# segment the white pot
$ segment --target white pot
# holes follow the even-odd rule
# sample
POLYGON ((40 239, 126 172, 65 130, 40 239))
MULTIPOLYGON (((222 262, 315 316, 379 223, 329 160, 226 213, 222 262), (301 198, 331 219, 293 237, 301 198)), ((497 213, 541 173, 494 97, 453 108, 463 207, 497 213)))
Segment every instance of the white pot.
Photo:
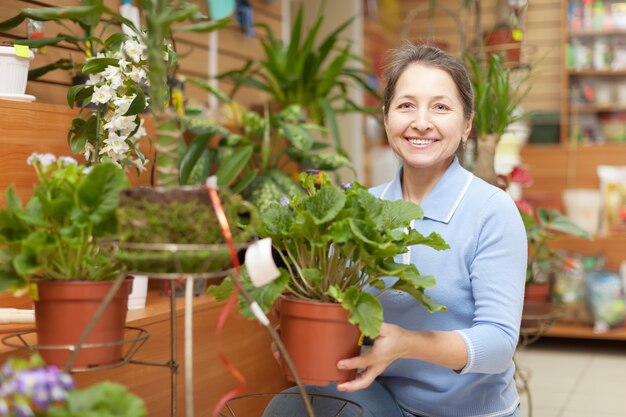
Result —
POLYGON ((30 62, 34 57, 33 52, 29 50, 29 58, 19 57, 16 55, 15 48, 11 46, 0 46, 0 95, 22 95, 25 93, 30 62))

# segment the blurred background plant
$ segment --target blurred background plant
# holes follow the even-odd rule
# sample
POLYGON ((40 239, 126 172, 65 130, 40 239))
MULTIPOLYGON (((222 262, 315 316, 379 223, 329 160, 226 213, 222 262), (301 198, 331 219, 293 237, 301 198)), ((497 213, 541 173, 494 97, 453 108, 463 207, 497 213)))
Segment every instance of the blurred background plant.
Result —
POLYGON ((183 119, 188 130, 194 135, 181 161, 180 180, 182 185, 202 183, 209 175, 217 175, 218 186, 230 186, 233 192, 241 194, 263 211, 274 201, 300 193, 301 189, 295 175, 302 170, 313 167, 331 171, 344 167, 352 168, 352 163, 348 158, 332 149, 328 144, 316 140, 316 133, 325 131, 324 127, 307 121, 303 109, 298 105, 290 105, 272 114, 267 105, 263 114, 246 109, 219 93, 224 105, 223 117, 219 121, 189 117, 183 119))
POLYGON ((510 193, 517 205, 526 229, 529 249, 527 275, 526 284, 550 284, 555 273, 563 268, 565 264, 565 257, 557 250, 550 247, 550 242, 564 236, 570 236, 591 239, 591 235, 577 225, 556 209, 538 208, 533 207, 529 202, 523 199, 520 187, 531 186, 533 179, 527 169, 516 165, 508 175, 502 175, 498 177, 500 185, 510 193))
POLYGON ((146 412, 143 400, 128 391, 124 386, 110 382, 102 382, 83 389, 76 389, 72 377, 54 366, 47 366, 38 354, 34 354, 27 358, 9 358, 0 369, 0 416, 7 417, 120 417, 144 417, 146 412))
POLYGON ((353 19, 346 21, 321 40, 317 38, 324 20, 322 3, 317 19, 307 32, 303 24, 303 7, 299 7, 296 17, 290 31, 290 40, 286 43, 276 36, 268 25, 258 24, 266 33, 259 39, 265 56, 261 59, 248 60, 242 68, 219 74, 218 79, 233 81, 234 86, 229 96, 234 95, 240 87, 245 85, 259 90, 267 95, 270 109, 283 109, 291 105, 299 105, 308 119, 312 122, 326 127, 334 140, 337 153, 346 155, 342 145, 337 122, 337 114, 358 112, 378 114, 379 109, 362 106, 350 99, 349 90, 355 86, 361 86, 367 94, 378 97, 378 93, 368 82, 368 74, 363 68, 363 59, 351 52, 351 45, 341 40, 341 33, 352 24, 353 19))

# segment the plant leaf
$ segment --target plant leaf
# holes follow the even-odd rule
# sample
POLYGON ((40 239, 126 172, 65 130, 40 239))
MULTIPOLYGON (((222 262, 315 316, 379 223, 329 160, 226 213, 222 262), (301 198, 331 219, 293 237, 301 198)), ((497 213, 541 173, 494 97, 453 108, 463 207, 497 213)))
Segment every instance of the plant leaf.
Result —
POLYGON ((213 134, 207 133, 198 136, 192 140, 181 159, 179 167, 179 179, 180 185, 187 185, 192 171, 200 159, 204 151, 207 150, 208 143, 213 136, 213 134))
POLYGON ((232 183, 236 177, 240 174, 244 167, 248 164, 253 152, 253 146, 244 146, 222 161, 217 171, 218 186, 226 186, 232 183))

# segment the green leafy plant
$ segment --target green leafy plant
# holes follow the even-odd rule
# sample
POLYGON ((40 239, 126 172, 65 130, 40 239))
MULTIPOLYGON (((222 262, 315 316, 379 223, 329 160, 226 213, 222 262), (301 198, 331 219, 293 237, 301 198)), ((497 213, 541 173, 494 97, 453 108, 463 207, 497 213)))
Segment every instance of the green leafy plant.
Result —
MULTIPOLYGON (((329 148, 327 144, 315 140, 315 133, 325 129, 321 126, 306 122, 301 106, 291 105, 274 114, 267 112, 263 115, 254 111, 232 112, 241 116, 233 119, 228 125, 207 120, 186 119, 186 126, 193 133, 197 135, 190 143, 181 161, 180 170, 180 184, 202 183, 207 176, 216 174, 219 186, 230 186, 233 192, 242 194, 262 211, 269 207, 271 203, 299 192, 300 188, 297 181, 289 174, 289 170, 297 172, 305 168, 314 168, 332 171, 342 167, 352 167, 351 160, 329 148)), ((236 103, 227 100, 226 105, 230 108, 240 108, 236 103)))
POLYGON ((476 165, 474 171, 476 175, 493 184, 497 184, 497 177, 494 166, 495 150, 500 138, 510 124, 524 117, 519 112, 519 106, 529 89, 522 87, 526 77, 519 79, 512 77, 512 69, 504 66, 502 56, 498 54, 491 54, 484 58, 473 57, 466 53, 466 59, 470 66, 471 80, 474 93, 474 113, 473 126, 477 141, 477 152, 476 165))
POLYGON ((567 236, 591 239, 589 233, 579 227, 556 209, 538 208, 534 214, 529 206, 520 210, 526 230, 529 247, 529 254, 527 274, 527 283, 536 283, 549 282, 553 274, 562 269, 565 261, 561 254, 550 246, 550 242, 561 237, 567 236))
POLYGON ((268 94, 272 102, 282 108, 295 104, 300 105, 305 111, 309 120, 327 127, 335 139, 335 143, 338 150, 342 149, 335 114, 350 112, 373 112, 379 110, 364 108, 350 99, 349 90, 354 82, 376 98, 379 94, 368 84, 366 72, 362 68, 363 60, 350 51, 350 45, 341 43, 340 35, 351 24, 352 19, 343 23, 322 40, 317 38, 324 19, 321 13, 311 28, 307 32, 303 25, 303 10, 300 6, 290 33, 290 40, 286 44, 266 25, 260 25, 265 31, 265 35, 259 39, 265 55, 260 59, 248 60, 242 68, 221 74, 218 78, 231 80, 234 84, 231 96, 242 86, 249 86, 268 94))
POLYGON ((34 194, 24 207, 13 186, 6 190, 6 207, 0 210, 0 290, 22 288, 32 277, 59 280, 100 280, 115 279, 120 267, 106 256, 97 240, 114 235, 117 231, 117 221, 115 213, 118 202, 118 194, 128 183, 123 171, 111 163, 103 163, 87 169, 69 157, 56 158, 51 154, 33 154, 28 161, 36 171, 39 181, 34 188, 34 194))
POLYGON ((38 354, 33 354, 29 359, 15 358, 9 358, 0 370, 0 415, 9 417, 18 416, 49 417, 142 417, 146 415, 144 403, 140 398, 128 392, 124 386, 110 382, 102 382, 83 389, 75 389, 73 379, 69 374, 60 371, 54 366, 47 366, 38 354))
MULTIPOLYGON (((397 263, 393 257, 406 252, 409 246, 421 244, 440 251, 449 247, 436 232, 426 237, 410 226, 411 220, 423 218, 423 211, 419 206, 403 201, 387 201, 372 196, 365 187, 357 183, 342 187, 333 185, 325 173, 310 172, 301 174, 301 183, 306 196, 295 195, 291 201, 273 205, 261 215, 260 237, 269 237, 284 263, 280 277, 268 285, 256 289, 248 282, 246 286, 253 297, 265 311, 269 311, 277 297, 283 294, 302 299, 339 303, 350 312, 350 321, 358 325, 363 334, 370 337, 376 337, 383 321, 383 308, 376 296, 389 291, 402 291, 412 296, 431 312, 443 309, 423 291, 435 285, 435 277, 421 275, 414 264, 397 263), (397 277, 395 281, 385 283, 385 277, 397 277)), ((211 287, 209 291, 219 300, 226 298, 233 290, 233 282, 227 278, 219 287, 211 287)))

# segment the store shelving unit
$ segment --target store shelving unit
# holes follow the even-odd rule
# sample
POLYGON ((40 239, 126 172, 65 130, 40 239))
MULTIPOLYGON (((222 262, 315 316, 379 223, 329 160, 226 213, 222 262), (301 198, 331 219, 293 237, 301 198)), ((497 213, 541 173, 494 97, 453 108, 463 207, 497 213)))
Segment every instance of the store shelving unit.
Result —
MULTIPOLYGON (((556 144, 529 144, 522 149, 522 160, 530 169, 535 181, 533 186, 524 191, 524 195, 537 204, 564 210, 561 198, 563 190, 570 188, 601 188, 596 168, 600 165, 626 165, 626 9, 622 9, 624 3, 611 0, 594 1, 582 0, 569 0, 562 3, 561 35, 562 43, 562 66, 560 112, 561 116, 560 141, 556 144)), ((587 254, 605 253, 608 269, 617 271, 622 260, 626 259, 626 233, 622 231, 611 231, 588 240, 573 238, 563 238, 555 241, 554 246, 560 249, 587 254)), ((590 339, 626 340, 626 329, 617 329, 602 333, 594 333, 591 326, 557 323, 546 332, 545 336, 590 339)))

